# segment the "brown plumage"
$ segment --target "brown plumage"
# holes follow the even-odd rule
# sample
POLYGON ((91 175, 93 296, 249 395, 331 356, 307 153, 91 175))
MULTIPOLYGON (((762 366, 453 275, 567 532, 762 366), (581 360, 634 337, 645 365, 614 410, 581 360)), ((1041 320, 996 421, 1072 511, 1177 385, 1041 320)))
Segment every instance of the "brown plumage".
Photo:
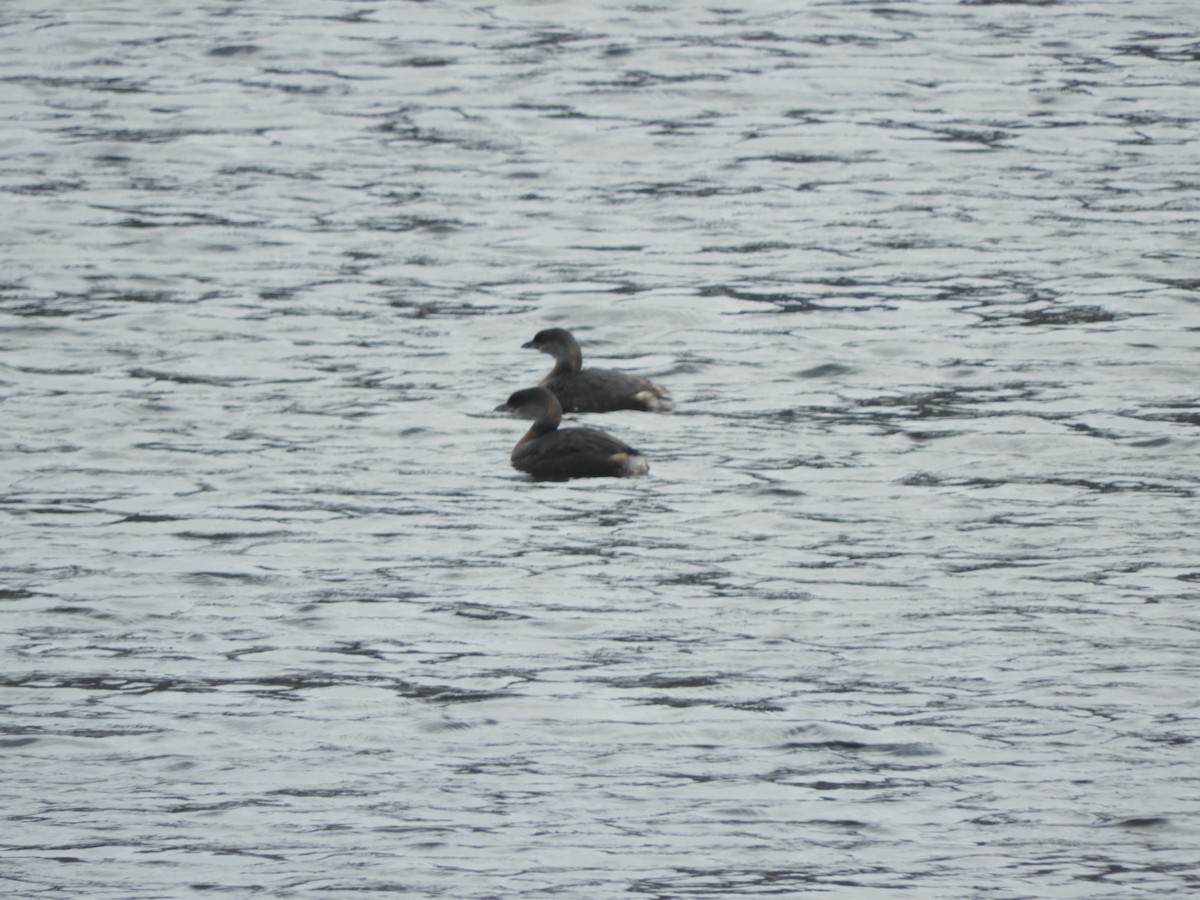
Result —
POLYGON ((648 464, 638 451, 603 431, 581 427, 559 429, 563 409, 550 390, 539 386, 514 392, 497 410, 511 412, 536 420, 515 446, 510 457, 513 467, 538 479, 557 481, 590 477, 625 477, 643 475, 648 472, 648 464))
POLYGON ((674 407, 669 392, 663 387, 642 376, 604 369, 583 369, 581 348, 570 332, 559 327, 541 331, 522 347, 536 349, 553 357, 556 364, 539 384, 555 394, 564 412, 602 412, 620 410, 667 412, 674 407))

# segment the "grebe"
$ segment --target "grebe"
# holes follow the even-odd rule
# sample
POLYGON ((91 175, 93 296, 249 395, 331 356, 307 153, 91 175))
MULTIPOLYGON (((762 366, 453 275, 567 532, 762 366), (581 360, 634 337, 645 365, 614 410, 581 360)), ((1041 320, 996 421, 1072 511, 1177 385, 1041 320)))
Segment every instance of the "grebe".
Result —
POLYGON ((549 390, 541 386, 516 391, 497 409, 536 419, 531 427, 515 446, 511 454, 511 462, 514 468, 531 475, 534 479, 558 481, 585 477, 627 477, 647 474, 649 467, 643 456, 625 443, 600 430, 582 427, 559 429, 563 407, 549 390))
POLYGON ((553 328, 541 331, 522 347, 536 349, 553 357, 556 364, 539 383, 556 396, 563 410, 567 412, 602 412, 628 409, 666 413, 672 409, 673 403, 666 389, 644 377, 606 369, 583 369, 581 350, 573 335, 565 329, 553 328))

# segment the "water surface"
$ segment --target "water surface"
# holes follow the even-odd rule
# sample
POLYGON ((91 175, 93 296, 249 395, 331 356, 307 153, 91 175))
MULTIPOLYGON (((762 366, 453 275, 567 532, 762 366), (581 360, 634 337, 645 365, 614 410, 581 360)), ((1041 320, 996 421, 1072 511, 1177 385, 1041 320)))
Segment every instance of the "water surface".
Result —
POLYGON ((66 11, 18 0, 0 11, 4 271, 0 277, 3 676, 4 890, 13 897, 329 896, 662 898, 768 896, 1067 898, 1183 896, 1197 887, 1197 457, 1200 15, 1184 2, 750 3, 742 6, 404 3, 74 4, 66 11), (671 387, 676 413, 579 416, 642 449, 650 478, 531 484, 506 459, 523 426, 490 410, 548 367, 520 344, 548 325, 574 329, 593 363, 645 373, 671 387))

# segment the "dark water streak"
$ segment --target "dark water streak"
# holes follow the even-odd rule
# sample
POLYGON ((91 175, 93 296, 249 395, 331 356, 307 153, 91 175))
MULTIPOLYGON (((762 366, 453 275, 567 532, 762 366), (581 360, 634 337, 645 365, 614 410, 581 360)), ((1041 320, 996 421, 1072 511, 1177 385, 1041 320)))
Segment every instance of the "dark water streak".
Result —
POLYGON ((4 664, 0 679, 0 746, 6 757, 3 888, 9 896, 128 898, 192 895, 655 896, 1180 897, 1196 890, 1196 612, 1198 295, 1197 14, 1188 3, 953 2, 692 7, 313 3, 288 6, 6 5, 0 15, 5 270, 0 274, 4 664), (545 371, 520 345, 548 324, 574 328, 590 358, 666 382, 678 404, 670 417, 617 413, 597 422, 647 452, 648 480, 531 485, 506 465, 521 426, 488 410, 545 371))

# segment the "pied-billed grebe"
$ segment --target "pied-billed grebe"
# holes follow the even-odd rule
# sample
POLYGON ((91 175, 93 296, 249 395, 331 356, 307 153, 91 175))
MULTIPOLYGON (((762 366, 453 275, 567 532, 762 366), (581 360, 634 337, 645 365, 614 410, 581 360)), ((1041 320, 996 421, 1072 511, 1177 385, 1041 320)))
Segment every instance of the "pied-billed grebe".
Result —
POLYGON ((553 328, 540 331, 533 340, 524 344, 522 348, 534 348, 555 358, 555 365, 539 384, 554 393, 565 412, 602 412, 626 409, 659 412, 671 411, 673 403, 666 389, 644 377, 605 369, 583 369, 581 350, 573 335, 565 329, 553 328))
POLYGON ((514 392, 497 410, 516 413, 536 421, 514 447, 511 456, 512 467, 532 475, 535 479, 556 481, 589 477, 627 477, 647 474, 649 466, 639 452, 603 431, 581 427, 559 429, 563 410, 551 391, 539 386, 514 392))

